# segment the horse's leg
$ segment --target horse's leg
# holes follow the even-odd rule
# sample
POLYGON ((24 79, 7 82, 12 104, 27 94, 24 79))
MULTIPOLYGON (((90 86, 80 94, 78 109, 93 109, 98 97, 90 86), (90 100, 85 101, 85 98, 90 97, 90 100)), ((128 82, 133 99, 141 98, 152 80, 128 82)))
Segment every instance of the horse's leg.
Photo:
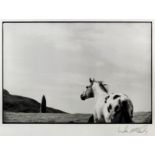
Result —
POLYGON ((97 114, 95 109, 93 116, 94 118, 94 123, 98 123, 98 119, 97 114))
POLYGON ((94 114, 91 115, 88 121, 88 123, 105 123, 105 120, 103 115, 101 113, 97 118, 97 113, 95 111, 94 114))
POLYGON ((91 115, 88 121, 88 123, 94 123, 94 117, 95 116, 91 115))

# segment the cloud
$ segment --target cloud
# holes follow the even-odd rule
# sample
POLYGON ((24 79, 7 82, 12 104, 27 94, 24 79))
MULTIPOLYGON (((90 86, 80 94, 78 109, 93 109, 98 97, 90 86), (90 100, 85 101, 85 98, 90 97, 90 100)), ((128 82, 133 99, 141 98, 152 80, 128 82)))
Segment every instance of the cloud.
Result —
POLYGON ((83 104, 79 97, 80 94, 88 83, 88 78, 93 77, 99 80, 102 80, 108 83, 113 91, 125 92, 131 96, 135 103, 135 109, 142 110, 150 110, 151 104, 145 101, 150 99, 150 42, 150 24, 109 24, 104 23, 94 24, 77 24, 73 23, 65 24, 35 24, 5 24, 4 35, 5 33, 4 52, 5 87, 12 91, 27 96, 31 96, 39 100, 43 93, 47 94, 47 98, 49 105, 71 112, 90 112, 93 107, 93 100, 87 101, 91 104, 83 104))

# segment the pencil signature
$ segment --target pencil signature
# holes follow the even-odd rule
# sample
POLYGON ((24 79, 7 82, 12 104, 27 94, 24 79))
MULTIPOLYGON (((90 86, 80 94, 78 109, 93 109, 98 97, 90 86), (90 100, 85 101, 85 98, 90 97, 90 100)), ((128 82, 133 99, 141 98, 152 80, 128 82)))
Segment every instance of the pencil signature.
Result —
POLYGON ((134 127, 130 125, 131 126, 128 125, 124 125, 126 126, 121 127, 123 126, 119 126, 118 131, 118 133, 123 133, 121 134, 130 133, 134 133, 143 134, 147 134, 148 132, 148 125, 142 125, 138 127, 136 127, 138 126, 134 127))

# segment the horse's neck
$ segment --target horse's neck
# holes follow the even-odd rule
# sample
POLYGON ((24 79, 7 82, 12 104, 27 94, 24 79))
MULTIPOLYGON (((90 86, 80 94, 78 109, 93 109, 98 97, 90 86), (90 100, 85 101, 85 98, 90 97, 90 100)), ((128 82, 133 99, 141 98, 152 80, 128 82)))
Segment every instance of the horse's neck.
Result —
POLYGON ((93 87, 94 95, 96 103, 98 103, 104 100, 107 95, 107 93, 103 91, 100 87, 100 86, 97 85, 93 87))

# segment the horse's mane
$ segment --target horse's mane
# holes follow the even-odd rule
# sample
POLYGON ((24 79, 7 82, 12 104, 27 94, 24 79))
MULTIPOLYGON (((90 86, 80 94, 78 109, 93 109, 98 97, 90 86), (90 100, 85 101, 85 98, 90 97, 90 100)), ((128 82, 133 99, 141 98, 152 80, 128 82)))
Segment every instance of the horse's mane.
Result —
POLYGON ((106 89, 105 85, 108 86, 108 85, 107 84, 103 84, 103 82, 102 81, 98 81, 100 87, 104 92, 108 93, 108 87, 106 89))

